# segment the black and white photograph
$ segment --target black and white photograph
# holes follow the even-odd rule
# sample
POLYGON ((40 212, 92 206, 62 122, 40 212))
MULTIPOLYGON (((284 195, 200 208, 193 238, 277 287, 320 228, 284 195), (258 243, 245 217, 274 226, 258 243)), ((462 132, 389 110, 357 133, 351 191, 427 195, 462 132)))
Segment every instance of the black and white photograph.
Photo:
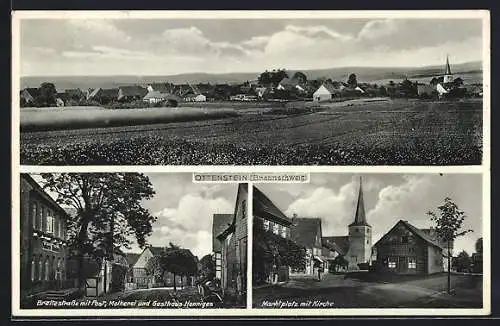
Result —
POLYGON ((423 11, 418 16, 401 13, 396 15, 329 12, 306 16, 296 12, 253 14, 220 11, 201 15, 184 13, 178 17, 172 13, 150 17, 124 13, 83 15, 72 13, 58 17, 36 13, 14 13, 14 70, 19 81, 17 113, 19 117, 20 163, 27 165, 340 165, 481 165, 483 158, 483 84, 486 66, 483 58, 489 50, 483 28, 490 25, 487 11, 445 12, 439 16, 423 11))
POLYGON ((21 309, 116 309, 120 308, 175 309, 246 308, 247 278, 247 210, 248 184, 194 184, 189 173, 41 173, 43 174, 20 174, 20 243, 19 264, 21 309))
POLYGON ((252 292, 253 308, 283 309, 368 308, 483 308, 483 223, 482 174, 378 174, 312 173, 310 184, 253 184, 253 241, 252 292))

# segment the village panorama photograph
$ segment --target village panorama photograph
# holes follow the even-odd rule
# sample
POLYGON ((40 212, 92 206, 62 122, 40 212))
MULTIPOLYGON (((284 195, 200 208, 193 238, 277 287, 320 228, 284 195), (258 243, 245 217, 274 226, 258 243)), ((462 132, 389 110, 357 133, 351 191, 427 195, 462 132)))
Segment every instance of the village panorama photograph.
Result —
POLYGON ((13 44, 19 48, 14 67, 19 79, 19 107, 13 108, 19 117, 20 163, 29 165, 481 165, 483 156, 483 72, 483 56, 484 50, 483 27, 488 18, 485 11, 465 12, 458 15, 425 18, 425 10, 417 17, 394 16, 348 17, 332 11, 331 18, 297 18, 290 12, 263 18, 230 17, 230 12, 221 11, 204 18, 186 16, 146 19, 123 15, 87 17, 69 13, 63 17, 47 18, 41 13, 14 13, 15 38, 13 44))
POLYGON ((246 308, 247 278, 247 206, 248 184, 193 184, 190 173, 165 173, 149 174, 127 173, 64 173, 60 174, 20 174, 20 253, 13 259, 18 259, 20 304, 21 309, 115 309, 119 308, 176 309, 246 308))
POLYGON ((482 176, 478 174, 364 174, 360 175, 342 174, 322 174, 312 173, 310 184, 261 184, 253 186, 253 233, 252 296, 254 308, 283 309, 369 308, 483 308, 483 247, 482 176))

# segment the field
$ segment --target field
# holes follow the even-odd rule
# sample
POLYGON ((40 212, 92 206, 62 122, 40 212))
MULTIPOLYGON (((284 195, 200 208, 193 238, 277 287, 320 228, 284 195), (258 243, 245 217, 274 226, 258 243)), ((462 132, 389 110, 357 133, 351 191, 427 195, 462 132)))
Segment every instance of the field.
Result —
POLYGON ((188 121, 174 121, 167 123, 115 127, 21 132, 21 164, 97 164, 162 165, 354 165, 362 164, 371 165, 449 165, 480 164, 482 157, 482 100, 472 100, 445 102, 430 102, 415 100, 385 100, 372 101, 356 100, 329 104, 315 109, 272 113, 270 109, 237 110, 237 115, 206 120, 188 121))

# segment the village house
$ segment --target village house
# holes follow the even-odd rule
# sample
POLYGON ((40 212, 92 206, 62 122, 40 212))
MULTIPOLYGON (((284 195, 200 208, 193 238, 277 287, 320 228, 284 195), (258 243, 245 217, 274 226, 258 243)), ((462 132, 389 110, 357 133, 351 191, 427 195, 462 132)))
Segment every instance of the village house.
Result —
POLYGON ((145 97, 147 93, 147 89, 137 85, 131 85, 129 86, 120 86, 118 89, 118 93, 117 100, 121 102, 131 102, 137 100, 141 100, 145 97))
POLYGON ((20 100, 22 105, 33 105, 40 94, 40 92, 38 88, 26 88, 20 92, 20 100))
POLYGON ((136 253, 125 253, 125 257, 127 262, 127 267, 128 265, 126 276, 126 283, 134 284, 133 266, 134 266, 140 256, 140 254, 136 253))
POLYGON ((306 251, 306 259, 305 270, 297 271, 291 270, 291 275, 295 274, 317 276, 318 274, 318 270, 328 271, 328 262, 323 255, 322 230, 321 218, 299 218, 295 216, 291 219, 294 227, 291 230, 291 238, 295 243, 304 247, 306 251))
MULTIPOLYGON (((254 186, 253 189, 253 217, 256 223, 261 225, 264 232, 271 232, 274 234, 283 238, 291 240, 291 228, 293 228, 292 220, 285 215, 261 190, 254 186)), ((269 275, 270 279, 266 280, 271 283, 275 283, 288 280, 290 271, 289 266, 280 266, 275 275, 269 275)))
POLYGON ((430 274, 439 273, 444 271, 444 264, 443 247, 433 238, 426 232, 411 225, 408 221, 400 220, 374 245, 377 255, 377 265, 379 272, 389 272, 399 274, 430 274))
POLYGON ((342 83, 336 82, 325 81, 313 94, 313 101, 318 102, 328 101, 331 100, 336 97, 340 96, 341 92, 345 88, 342 83))
POLYGON ((67 239, 67 225, 68 215, 42 188, 29 174, 21 174, 20 191, 20 249, 20 268, 21 290, 31 293, 74 287, 74 282, 67 275, 68 246, 67 239))
MULTIPOLYGON (((248 190, 248 184, 241 183, 238 187, 234 214, 230 214, 233 218, 229 226, 217 236, 217 240, 221 243, 221 286, 224 294, 235 295, 243 298, 246 292, 247 274, 247 254, 248 232, 247 228, 248 222, 247 210, 248 190)), ((222 228, 227 221, 227 215, 222 220, 220 227, 222 228)))
POLYGON ((212 250, 215 261, 215 270, 217 279, 222 280, 222 248, 224 244, 224 241, 219 240, 218 236, 220 235, 230 227, 232 223, 234 218, 234 214, 214 214, 212 224, 212 250))
POLYGON ((118 100, 119 89, 115 88, 114 89, 110 89, 96 88, 89 94, 88 99, 90 101, 94 101, 98 103, 103 105, 111 103, 118 100))
POLYGON ((150 84, 146 87, 148 92, 171 93, 175 92, 174 91, 174 86, 173 84, 165 83, 153 83, 151 84, 150 84))
POLYGON ((143 100, 144 101, 148 103, 153 104, 161 103, 165 102, 169 104, 169 106, 177 106, 181 99, 177 96, 173 94, 169 93, 162 93, 158 91, 152 91, 147 93, 143 100))
POLYGON ((304 83, 303 85, 298 78, 294 78, 284 77, 278 84, 276 88, 277 89, 279 90, 296 91, 303 93, 306 91, 306 87, 304 83))

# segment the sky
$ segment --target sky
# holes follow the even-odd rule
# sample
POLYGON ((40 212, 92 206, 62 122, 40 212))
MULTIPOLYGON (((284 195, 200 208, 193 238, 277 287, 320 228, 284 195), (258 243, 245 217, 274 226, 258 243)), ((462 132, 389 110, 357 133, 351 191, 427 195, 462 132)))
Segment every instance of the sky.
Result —
MULTIPOLYGON (((157 219, 153 226, 153 232, 147 241, 154 246, 168 246, 170 242, 190 250, 201 259, 204 255, 212 253, 212 228, 213 214, 233 214, 236 200, 238 184, 208 184, 192 183, 192 173, 158 173, 156 174, 147 174, 156 192, 154 198, 143 202, 143 206, 148 209, 157 219)), ((136 252, 141 250, 135 247, 136 252)))
POLYGON ((299 70, 354 66, 417 67, 429 65, 442 65, 448 54, 453 64, 482 60, 482 21, 478 19, 270 19, 74 19, 23 19, 20 26, 20 62, 21 76, 90 75, 168 75, 197 72, 216 73, 241 72, 259 72, 267 69, 280 68, 299 70))
MULTIPOLYGON (((475 241, 482 236, 482 176, 478 174, 406 174, 362 174, 365 210, 367 221, 372 227, 373 243, 377 241, 400 220, 406 220, 411 224, 419 228, 427 228, 431 226, 431 221, 426 214, 429 210, 438 212, 437 207, 443 203, 445 197, 450 197, 467 216, 463 225, 463 229, 471 229, 474 231, 456 240, 453 253, 456 254, 464 249, 469 255, 475 252, 475 241)), ((311 174, 311 182, 307 184, 261 184, 256 186, 264 192, 287 216, 292 217, 294 213, 301 217, 318 217, 322 219, 322 228, 323 236, 340 236, 347 235, 348 230, 347 226, 354 220, 355 208, 359 186, 359 175, 329 173, 331 174, 311 174)))

